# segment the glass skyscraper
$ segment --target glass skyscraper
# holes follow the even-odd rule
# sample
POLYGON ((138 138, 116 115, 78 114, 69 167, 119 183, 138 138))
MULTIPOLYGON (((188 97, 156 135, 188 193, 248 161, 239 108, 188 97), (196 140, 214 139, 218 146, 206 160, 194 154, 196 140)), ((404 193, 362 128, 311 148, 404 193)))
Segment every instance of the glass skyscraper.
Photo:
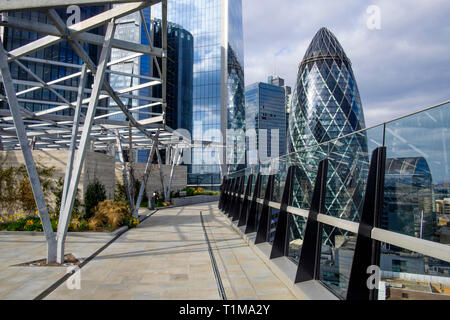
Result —
MULTIPOLYGON (((192 107, 193 97, 192 93, 193 79, 193 46, 194 40, 191 34, 180 26, 168 21, 168 32, 167 39, 168 43, 167 80, 167 94, 166 125, 173 129, 181 128, 192 131, 192 107)), ((142 10, 146 25, 145 27, 138 12, 119 19, 115 34, 116 38, 148 45, 146 29, 150 32, 154 47, 161 47, 161 19, 151 19, 151 11, 149 7, 142 10)), ((145 55, 111 67, 117 71, 136 74, 140 77, 131 78, 122 74, 112 75, 111 79, 112 85, 116 90, 124 89, 128 87, 147 83, 153 77, 158 78, 159 76, 156 66, 149 55, 145 55)), ((151 104, 154 98, 161 98, 161 85, 142 88, 139 91, 139 101, 135 99, 131 101, 126 98, 122 99, 123 103, 136 107, 151 104)), ((137 118, 141 120, 149 118, 152 113, 162 113, 162 104, 140 109, 137 118)), ((129 54, 125 50, 112 49, 112 59, 119 59, 129 54)), ((137 150, 137 162, 147 162, 148 150, 137 150)), ((126 119, 123 113, 110 117, 114 119, 126 119)), ((111 105, 115 107, 115 102, 111 100, 111 105)), ((158 58, 160 66, 162 61, 158 58)))
MULTIPOLYGON (((181 128, 192 132, 193 77, 193 63, 194 53, 193 49, 194 39, 191 33, 174 23, 168 22, 168 29, 167 40, 168 44, 167 79, 167 97, 166 120, 166 125, 173 129, 177 129, 181 128)), ((153 28, 154 38, 153 42, 156 47, 162 47, 161 40, 161 20, 155 19, 153 22, 153 28)), ((161 97, 161 86, 153 87, 153 97, 161 97)), ((155 65, 153 68, 153 76, 157 77, 158 73, 155 65)))
MULTIPOLYGON (((308 207, 311 195, 307 192, 298 191, 307 185, 312 189, 314 182, 318 161, 325 154, 329 157, 326 208, 329 215, 358 222, 363 202, 364 185, 360 181, 366 181, 368 166, 367 139, 365 133, 350 136, 344 144, 328 144, 324 142, 355 132, 366 127, 359 93, 350 61, 336 37, 326 28, 321 28, 311 42, 299 67, 296 85, 294 89, 289 121, 289 146, 290 152, 298 152, 299 164, 295 187, 298 192, 294 200, 294 204, 300 207, 308 207), (313 150, 304 148, 315 145, 320 145, 313 150)), ((334 238, 340 231, 336 229, 330 230, 324 228, 325 242, 334 243, 334 238)), ((301 232, 304 228, 298 227, 301 232)))
MULTIPOLYGON (((221 143, 225 143, 226 129, 245 129, 245 103, 243 33, 242 28, 242 5, 241 0, 174 0, 168 2, 168 20, 179 25, 190 32, 194 37, 193 98, 193 118, 192 139, 196 141, 221 143), (221 138, 218 132, 222 134, 221 138)), ((220 148, 213 146, 209 147, 204 143, 204 147, 192 148, 192 163, 189 167, 190 177, 188 183, 198 183, 197 177, 200 176, 200 185, 203 180, 208 184, 212 181, 216 184, 221 184, 220 171, 224 174, 225 166, 218 165, 224 163, 226 152, 221 152, 220 148)), ((157 5, 153 12, 157 18, 161 16, 160 9, 157 5)), ((235 169, 239 166, 234 166, 230 169, 235 169)))
MULTIPOLYGON (((286 117, 285 94, 285 88, 267 83, 257 82, 246 87, 246 108, 245 112, 246 118, 246 127, 247 131, 254 129, 257 137, 257 149, 262 151, 264 157, 277 157, 285 154, 286 150, 286 117), (274 129, 278 131, 279 138, 278 141, 278 150, 272 155, 272 135, 274 129), (260 135, 260 129, 267 130, 267 138, 260 135)), ((250 151, 249 159, 246 161, 250 164, 255 164, 259 163, 257 156, 254 152, 250 151)), ((266 159, 259 159, 260 161, 266 159)))

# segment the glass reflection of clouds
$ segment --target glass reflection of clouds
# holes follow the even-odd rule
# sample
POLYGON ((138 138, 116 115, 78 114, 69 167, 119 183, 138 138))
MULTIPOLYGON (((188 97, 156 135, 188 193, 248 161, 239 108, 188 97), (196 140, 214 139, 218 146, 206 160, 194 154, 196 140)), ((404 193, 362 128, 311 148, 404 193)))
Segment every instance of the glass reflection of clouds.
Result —
MULTIPOLYGON (((217 129, 222 130, 225 136, 225 128, 236 129, 245 129, 244 76, 243 64, 244 60, 242 22, 242 0, 213 0, 209 1, 195 0, 174 0, 168 2, 168 20, 180 25, 191 33, 194 39, 193 98, 193 121, 192 138, 201 140, 211 138, 207 131, 217 129), (227 109, 227 119, 222 119, 222 109, 227 109), (228 33, 224 38, 222 34, 225 25, 228 29, 228 33), (223 16, 223 8, 228 8, 228 12, 223 16), (228 43, 222 43, 223 39, 228 39, 228 43), (228 123, 226 127, 222 127, 222 123, 228 123), (226 18, 226 24, 221 23, 226 18)), ((215 153, 211 152, 211 148, 193 148, 193 166, 188 170, 193 173, 216 173, 215 183, 220 183, 219 170, 219 165, 202 165, 206 163, 217 163, 218 159, 215 153)), ((156 6, 154 16, 161 17, 160 6, 156 6)))

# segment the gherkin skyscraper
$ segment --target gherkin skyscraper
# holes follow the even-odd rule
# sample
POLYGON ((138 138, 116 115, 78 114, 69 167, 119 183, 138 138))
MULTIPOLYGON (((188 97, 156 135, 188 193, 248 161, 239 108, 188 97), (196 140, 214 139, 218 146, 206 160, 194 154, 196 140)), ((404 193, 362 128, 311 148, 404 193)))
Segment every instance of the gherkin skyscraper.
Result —
MULTIPOLYGON (((365 122, 359 92, 352 69, 350 61, 336 37, 327 28, 322 28, 316 34, 311 42, 299 67, 296 86, 294 90, 289 121, 289 152, 296 152, 298 171, 296 175, 294 205, 304 208, 309 206, 318 162, 327 156, 329 160, 326 205, 327 213, 334 216, 358 222, 362 205, 368 166, 367 139, 365 133, 352 135, 338 142, 329 141, 365 128, 365 122)), ((324 228, 325 243, 334 244, 336 235, 342 234, 340 230, 324 228)), ((296 231, 303 235, 303 225, 302 221, 297 221, 298 227, 296 231)))

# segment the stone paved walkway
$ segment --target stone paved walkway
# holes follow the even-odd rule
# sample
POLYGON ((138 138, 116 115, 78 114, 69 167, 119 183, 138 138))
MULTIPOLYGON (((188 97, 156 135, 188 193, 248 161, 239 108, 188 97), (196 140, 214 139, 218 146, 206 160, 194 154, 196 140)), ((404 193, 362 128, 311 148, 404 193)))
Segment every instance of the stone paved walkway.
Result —
MULTIPOLYGON (((71 290, 63 283, 45 299, 220 299, 214 274, 200 218, 200 211, 202 211, 206 228, 228 299, 296 299, 288 289, 253 252, 232 228, 229 221, 217 210, 217 203, 204 204, 160 210, 140 224, 138 228, 128 231, 81 269, 81 290, 71 290)), ((45 244, 41 236, 9 234, 0 235, 1 246, 0 251, 0 299, 32 299, 60 278, 66 273, 66 268, 12 267, 11 265, 43 257, 45 250, 45 244), (17 258, 25 255, 29 260, 17 258)), ((106 234, 85 234, 88 236, 69 235, 67 253, 72 253, 78 258, 87 257, 110 240, 113 236, 106 234)))

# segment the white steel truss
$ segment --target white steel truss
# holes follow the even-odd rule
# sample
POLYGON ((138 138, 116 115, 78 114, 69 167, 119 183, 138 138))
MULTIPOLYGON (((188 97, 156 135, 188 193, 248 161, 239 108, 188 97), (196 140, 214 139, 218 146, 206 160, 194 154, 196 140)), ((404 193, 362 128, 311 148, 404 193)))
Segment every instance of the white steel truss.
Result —
MULTIPOLYGON (((154 153, 161 164, 159 149, 174 148, 180 150, 189 146, 189 140, 165 125, 167 60, 167 0, 126 1, 84 0, 0 0, 0 29, 5 28, 35 32, 41 36, 7 52, 0 40, 0 66, 3 89, 0 93, 0 102, 6 102, 8 109, 0 109, 0 150, 22 150, 48 245, 47 261, 63 263, 65 240, 87 147, 91 140, 95 151, 106 152, 115 144, 115 148, 122 152, 122 141, 132 141, 127 149, 150 150, 143 181, 135 208, 124 169, 124 179, 131 208, 136 216, 138 206, 141 201, 154 153), (53 232, 31 150, 47 150, 64 149, 69 150, 60 214, 57 232, 53 232), (117 19, 139 11, 149 42, 149 46, 114 38, 117 19), (110 5, 106 11, 68 26, 61 18, 55 8, 71 5, 95 5, 110 5), (154 46, 141 10, 158 3, 162 4, 162 30, 161 49, 154 46), (64 41, 77 54, 83 64, 79 65, 36 57, 34 53, 64 41), (143 76, 137 73, 129 73, 111 70, 112 66, 138 59, 146 55, 150 56, 158 72, 158 77, 143 76), (63 67, 76 72, 46 82, 26 65, 30 62, 63 67), (52 23, 33 22, 7 14, 17 10, 42 10, 52 23), (141 84, 115 91, 109 81, 109 74, 133 79, 139 79, 141 84), (24 98, 26 94, 37 90, 48 90, 57 97, 57 101, 24 98), (138 95, 139 90, 161 85, 162 99, 138 95), (98 63, 93 62, 85 48, 84 43, 98 47, 102 50, 98 63), (27 74, 31 80, 14 79, 11 75, 10 68, 14 64, 27 74), (129 53, 119 59, 110 61, 112 47, 129 53), (48 107, 38 111, 29 110, 25 107, 27 103, 37 103, 48 107), (88 31, 106 25, 105 35, 94 34, 88 31), (68 100, 62 92, 77 93, 76 101, 68 100), (87 77, 91 74, 94 80, 92 88, 86 88, 87 77), (66 84, 70 79, 78 79, 78 86, 74 87, 66 84), (115 120, 110 117, 124 114, 126 120, 115 120), (124 100, 137 102, 137 106, 125 105, 124 100), (148 115, 145 120, 137 120, 136 115, 148 115), (109 100, 114 101, 114 107, 107 107, 109 100), (22 90, 15 90, 15 86, 19 86, 22 90), (107 102, 99 105, 102 100, 107 102)), ((163 186, 166 194, 170 192, 170 181, 168 187, 163 186)), ((179 158, 171 160, 173 165, 179 164, 179 158)), ((123 163, 122 153, 118 153, 123 163)), ((162 183, 163 177, 159 166, 162 183)))

